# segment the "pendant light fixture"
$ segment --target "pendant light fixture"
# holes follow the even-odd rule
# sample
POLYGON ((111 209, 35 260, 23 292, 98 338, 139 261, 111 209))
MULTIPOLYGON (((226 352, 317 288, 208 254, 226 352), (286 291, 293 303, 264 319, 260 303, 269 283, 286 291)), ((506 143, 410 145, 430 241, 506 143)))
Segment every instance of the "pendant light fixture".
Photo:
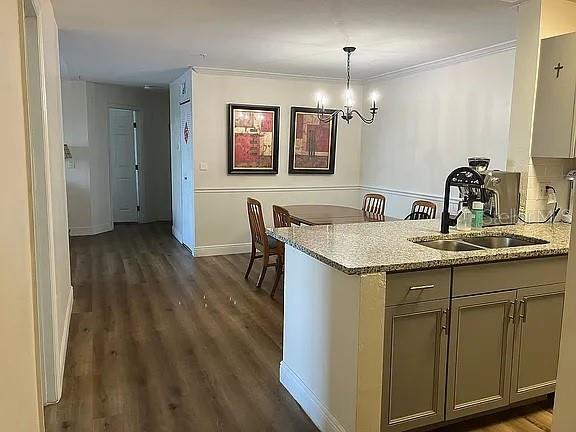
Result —
POLYGON ((348 123, 356 114, 364 123, 369 124, 373 123, 376 114, 378 110, 376 103, 376 97, 372 96, 372 104, 370 110, 371 116, 368 118, 363 116, 360 112, 353 108, 354 102, 352 92, 350 88, 351 72, 351 55, 356 49, 356 47, 344 47, 343 50, 347 55, 347 75, 344 107, 331 113, 326 112, 325 103, 325 97, 321 95, 318 97, 317 104, 317 114, 320 121, 328 124, 334 118, 339 115, 348 123))

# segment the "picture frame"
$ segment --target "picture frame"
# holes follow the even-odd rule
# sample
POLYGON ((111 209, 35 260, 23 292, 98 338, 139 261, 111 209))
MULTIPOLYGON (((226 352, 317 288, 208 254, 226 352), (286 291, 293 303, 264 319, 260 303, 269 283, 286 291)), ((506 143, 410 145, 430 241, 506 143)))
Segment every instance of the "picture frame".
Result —
POLYGON ((229 103, 228 108, 228 174, 242 174, 246 175, 259 174, 277 175, 278 171, 280 106, 271 106, 229 103))
MULTIPOLYGON (((289 174, 323 174, 327 175, 334 174, 335 164, 338 119, 335 115, 329 123, 324 123, 319 120, 316 108, 302 107, 291 107, 289 152, 289 174)), ((332 115, 336 110, 325 109, 326 115, 332 115)))

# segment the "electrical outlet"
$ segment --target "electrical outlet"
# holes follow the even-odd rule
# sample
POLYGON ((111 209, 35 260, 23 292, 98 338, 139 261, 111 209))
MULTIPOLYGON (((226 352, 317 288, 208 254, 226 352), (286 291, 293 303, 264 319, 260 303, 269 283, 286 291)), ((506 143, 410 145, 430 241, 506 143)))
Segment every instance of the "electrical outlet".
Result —
POLYGON ((207 171, 208 169, 208 164, 205 162, 200 162, 200 171, 207 171))

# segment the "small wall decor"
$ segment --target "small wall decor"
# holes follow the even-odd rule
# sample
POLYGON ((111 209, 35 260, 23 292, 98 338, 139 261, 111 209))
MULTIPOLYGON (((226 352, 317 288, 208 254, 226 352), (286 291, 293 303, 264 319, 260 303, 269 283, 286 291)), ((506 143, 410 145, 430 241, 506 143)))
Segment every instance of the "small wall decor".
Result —
POLYGON ((228 174, 278 174, 278 159, 280 108, 276 106, 266 106, 235 104, 228 104, 228 111, 229 118, 228 127, 228 174))
MULTIPOLYGON (((317 114, 317 110, 313 108, 292 107, 291 112, 291 128, 289 148, 289 174, 334 174, 337 130, 337 116, 332 116, 330 122, 324 122, 319 119, 317 114)), ((325 113, 331 114, 334 110, 325 110, 325 113)))

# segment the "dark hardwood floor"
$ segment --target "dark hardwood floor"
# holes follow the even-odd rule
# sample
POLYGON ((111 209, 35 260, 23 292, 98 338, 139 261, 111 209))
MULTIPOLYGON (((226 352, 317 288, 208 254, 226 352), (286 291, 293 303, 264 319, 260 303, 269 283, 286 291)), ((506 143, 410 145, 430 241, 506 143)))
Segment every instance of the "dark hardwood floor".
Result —
MULTIPOLYGON (((259 267, 255 266, 250 282, 242 279, 248 260, 248 255, 195 258, 172 238, 168 224, 119 225, 114 232, 71 240, 72 273, 75 296, 65 372, 63 397, 59 404, 47 407, 45 413, 47 431, 100 432, 203 432, 317 431, 315 427, 277 380, 282 340, 282 288, 278 289, 276 301, 270 299, 267 292, 254 287, 259 267)), ((550 431, 551 413, 549 405, 535 405, 512 412, 449 427, 441 431, 538 432, 550 431)), ((272 287, 274 272, 269 272, 263 286, 266 291, 272 287)))

